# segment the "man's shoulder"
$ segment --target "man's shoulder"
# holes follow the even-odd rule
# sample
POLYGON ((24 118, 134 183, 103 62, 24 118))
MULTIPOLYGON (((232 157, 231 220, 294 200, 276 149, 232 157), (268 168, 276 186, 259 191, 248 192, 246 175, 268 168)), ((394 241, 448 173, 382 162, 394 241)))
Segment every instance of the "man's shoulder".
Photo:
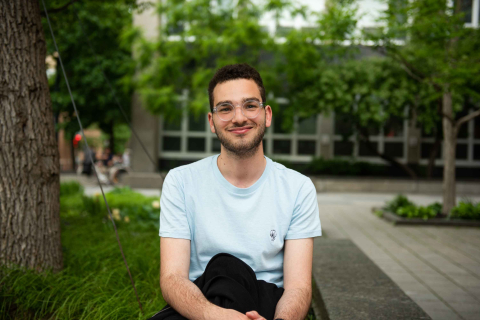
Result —
POLYGON ((302 185, 303 184, 308 181, 311 181, 311 179, 303 174, 299 172, 289 168, 282 164, 271 160, 272 162, 272 167, 275 175, 288 181, 294 183, 292 182, 297 182, 302 185))
POLYGON ((175 177, 192 175, 193 174, 197 175, 202 173, 204 171, 208 170, 211 166, 213 159, 217 155, 214 155, 194 162, 189 164, 180 166, 170 170, 168 174, 175 177))

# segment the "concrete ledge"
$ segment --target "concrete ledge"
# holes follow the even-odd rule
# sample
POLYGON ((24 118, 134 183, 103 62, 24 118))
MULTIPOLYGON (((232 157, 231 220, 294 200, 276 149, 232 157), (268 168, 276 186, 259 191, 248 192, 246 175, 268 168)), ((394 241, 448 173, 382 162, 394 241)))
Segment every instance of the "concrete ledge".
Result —
POLYGON ((429 219, 425 220, 420 218, 404 218, 397 215, 391 212, 387 211, 382 211, 382 218, 393 223, 395 225, 409 225, 438 226, 454 226, 459 227, 457 226, 470 227, 480 227, 480 221, 472 220, 450 219, 451 220, 443 219, 429 219))
POLYGON ((388 319, 432 319, 412 300, 379 268, 349 239, 338 239, 316 238, 314 248, 313 273, 315 286, 313 296, 313 305, 316 310, 316 316, 323 320, 388 319))
MULTIPOLYGON (((312 176, 310 177, 316 188, 317 192, 361 192, 384 193, 409 193, 432 194, 442 194, 442 181, 428 181, 414 180, 398 179, 366 178, 361 177, 349 178, 338 178, 326 177, 312 176)), ((480 194, 480 182, 469 182, 461 181, 456 184, 458 195, 476 195, 480 194)))
POLYGON ((131 172, 124 177, 123 184, 128 186, 132 188, 145 188, 160 189, 163 184, 164 176, 158 173, 153 173, 145 172, 147 173, 137 172, 131 172))

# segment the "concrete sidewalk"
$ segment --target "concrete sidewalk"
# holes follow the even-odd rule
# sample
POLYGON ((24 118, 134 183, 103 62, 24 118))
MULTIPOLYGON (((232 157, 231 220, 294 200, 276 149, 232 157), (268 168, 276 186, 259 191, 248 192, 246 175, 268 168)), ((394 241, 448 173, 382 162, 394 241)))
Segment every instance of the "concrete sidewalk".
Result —
MULTIPOLYGON (((324 236, 337 239, 350 239, 413 300, 433 319, 480 319, 480 228, 440 227, 395 227, 371 213, 371 208, 383 206, 386 201, 392 199, 395 195, 381 194, 370 194, 320 193, 318 197, 320 214, 324 236)), ((439 196, 406 195, 417 204, 427 204, 442 200, 439 196)), ((472 197, 473 201, 480 201, 480 197, 472 197)))

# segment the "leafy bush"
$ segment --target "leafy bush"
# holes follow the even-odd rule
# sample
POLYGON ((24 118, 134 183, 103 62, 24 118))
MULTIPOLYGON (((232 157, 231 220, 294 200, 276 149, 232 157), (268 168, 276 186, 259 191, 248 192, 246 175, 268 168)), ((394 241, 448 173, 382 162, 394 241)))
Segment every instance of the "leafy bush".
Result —
POLYGON ((83 186, 79 183, 76 181, 69 181, 67 182, 62 182, 60 185, 60 197, 76 195, 77 194, 83 194, 84 190, 83 186))
POLYGON ((441 210, 442 206, 438 203, 434 203, 426 207, 422 206, 408 205, 410 206, 399 207, 395 212, 397 215, 408 218, 421 218, 425 220, 436 217, 441 214, 441 210))
MULTIPOLYGON (((403 195, 399 195, 386 204, 383 209, 391 212, 403 217, 410 218, 417 218, 428 219, 438 217, 442 215, 442 205, 439 203, 434 203, 428 206, 417 206, 403 195)), ((463 219, 480 220, 480 202, 476 204, 468 200, 459 202, 459 206, 453 207, 451 217, 455 219, 463 219)))
POLYGON ((380 175, 386 172, 386 167, 381 165, 377 165, 366 162, 340 159, 332 159, 314 158, 309 164, 295 164, 289 161, 275 159, 275 161, 284 165, 289 168, 305 174, 311 174, 316 175, 320 174, 327 175, 352 176, 369 176, 380 175))
POLYGON ((464 219, 468 219, 471 220, 476 219, 480 220, 480 201, 476 204, 469 200, 464 200, 466 201, 461 201, 458 206, 454 207, 452 210, 452 218, 464 219))
POLYGON ((389 201, 384 208, 389 211, 396 213, 399 208, 410 206, 415 206, 413 202, 409 201, 407 197, 401 194, 396 196, 393 200, 389 201))

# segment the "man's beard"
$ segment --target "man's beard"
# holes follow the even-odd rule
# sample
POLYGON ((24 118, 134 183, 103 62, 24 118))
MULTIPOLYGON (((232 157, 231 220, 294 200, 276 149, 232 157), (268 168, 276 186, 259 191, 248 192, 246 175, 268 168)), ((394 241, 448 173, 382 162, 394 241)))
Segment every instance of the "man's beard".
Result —
POLYGON ((238 139, 239 141, 235 142, 227 137, 219 130, 215 126, 215 122, 214 125, 216 134, 220 142, 227 151, 233 155, 238 158, 248 158, 254 155, 258 149, 263 139, 265 132, 266 127, 265 120, 262 124, 258 125, 258 130, 256 134, 251 141, 245 141, 245 139, 238 139))

